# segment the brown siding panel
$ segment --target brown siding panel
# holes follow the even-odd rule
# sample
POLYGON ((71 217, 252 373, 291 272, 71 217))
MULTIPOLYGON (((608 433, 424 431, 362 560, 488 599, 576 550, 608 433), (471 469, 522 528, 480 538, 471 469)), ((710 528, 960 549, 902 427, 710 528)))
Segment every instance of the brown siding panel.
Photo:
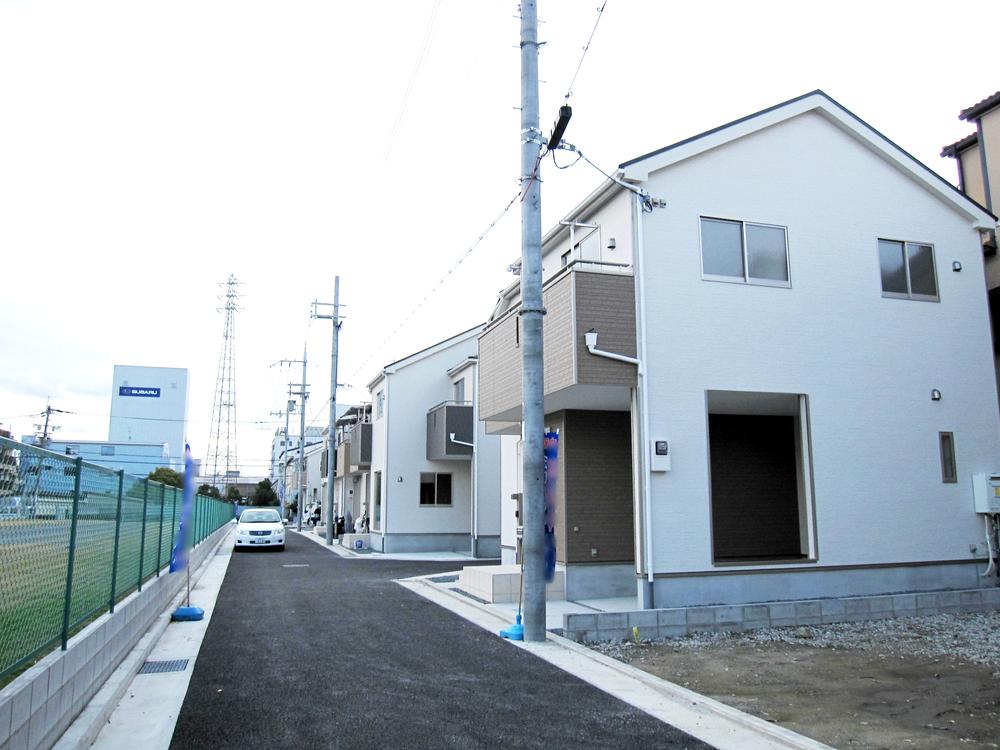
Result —
POLYGON ((599 332, 598 349, 632 357, 637 357, 634 293, 634 281, 632 276, 588 273, 576 273, 576 341, 578 360, 578 382, 582 384, 605 385, 636 385, 636 366, 602 357, 591 355, 586 348, 584 334, 592 328, 599 332))
POLYGON ((562 521, 556 525, 566 541, 562 546, 562 560, 568 563, 618 563, 634 561, 634 532, 632 480, 631 431, 630 415, 625 412, 585 411, 565 411, 560 438, 560 485, 564 488, 562 521), (597 549, 597 556, 592 558, 591 549, 597 549))
MULTIPOLYGON (((636 379, 635 366, 591 355, 586 349, 583 334, 592 327, 600 331, 599 348, 633 357, 636 353, 633 278, 628 275, 573 270, 555 279, 543 292, 543 301, 547 312, 543 326, 545 366, 544 375, 545 395, 551 394, 577 384, 634 386, 636 379)), ((479 340, 480 379, 479 398, 479 419, 487 420, 520 408, 521 400, 521 350, 518 343, 519 335, 517 307, 486 330, 479 340)))

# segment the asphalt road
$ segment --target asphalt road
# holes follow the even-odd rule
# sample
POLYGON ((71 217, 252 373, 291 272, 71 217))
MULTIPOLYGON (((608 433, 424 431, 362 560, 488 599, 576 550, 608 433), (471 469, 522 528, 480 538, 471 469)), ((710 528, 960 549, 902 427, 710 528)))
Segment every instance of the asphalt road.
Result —
POLYGON ((290 532, 285 553, 257 549, 233 555, 172 739, 171 748, 421 748, 707 748, 702 743, 562 671, 399 586, 394 579, 454 569, 456 564, 344 559, 290 532))

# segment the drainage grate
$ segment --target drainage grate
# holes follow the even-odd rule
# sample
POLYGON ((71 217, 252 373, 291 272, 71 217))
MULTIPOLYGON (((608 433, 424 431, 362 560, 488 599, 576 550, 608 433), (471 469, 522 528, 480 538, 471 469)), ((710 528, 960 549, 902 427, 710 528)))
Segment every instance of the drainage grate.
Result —
POLYGON ((187 659, 179 659, 177 660, 155 661, 146 661, 139 671, 139 674, 152 674, 161 673, 180 672, 186 670, 189 660, 187 659))
POLYGON ((432 582, 437 583, 449 583, 458 581, 459 577, 458 575, 446 575, 442 576, 432 577, 428 579, 432 582))

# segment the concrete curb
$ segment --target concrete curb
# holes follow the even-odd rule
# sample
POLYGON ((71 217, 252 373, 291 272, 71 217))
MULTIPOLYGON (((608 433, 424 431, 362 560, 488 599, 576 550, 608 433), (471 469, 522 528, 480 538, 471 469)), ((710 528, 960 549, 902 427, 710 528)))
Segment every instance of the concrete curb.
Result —
MULTIPOLYGON (((829 746, 642 671, 593 651, 570 640, 549 632, 545 643, 510 642, 515 646, 521 648, 669 724, 722 750, 833 750, 829 746)), ((497 633, 500 628, 510 626, 510 621, 485 606, 421 577, 396 581, 401 585, 483 628, 497 633)))
MULTIPOLYGON (((125 658, 53 747, 56 750, 86 750, 90 748, 122 699, 140 669, 170 623, 170 618, 173 611, 183 600, 186 594, 186 587, 182 587, 131 651, 125 658)), ((234 529, 230 528, 229 533, 222 535, 209 552, 205 554, 197 570, 192 573, 191 586, 195 587, 221 546, 231 539, 234 529)))

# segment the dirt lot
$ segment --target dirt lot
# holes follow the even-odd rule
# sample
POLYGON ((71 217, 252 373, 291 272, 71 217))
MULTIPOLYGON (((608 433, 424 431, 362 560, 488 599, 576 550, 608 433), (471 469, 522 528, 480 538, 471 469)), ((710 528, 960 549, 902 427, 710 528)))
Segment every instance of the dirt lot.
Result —
POLYGON ((597 649, 641 669, 838 748, 895 749, 1000 748, 1000 612, 986 615, 952 615, 836 625, 773 629, 746 634, 716 634, 646 643, 594 644, 597 649))

